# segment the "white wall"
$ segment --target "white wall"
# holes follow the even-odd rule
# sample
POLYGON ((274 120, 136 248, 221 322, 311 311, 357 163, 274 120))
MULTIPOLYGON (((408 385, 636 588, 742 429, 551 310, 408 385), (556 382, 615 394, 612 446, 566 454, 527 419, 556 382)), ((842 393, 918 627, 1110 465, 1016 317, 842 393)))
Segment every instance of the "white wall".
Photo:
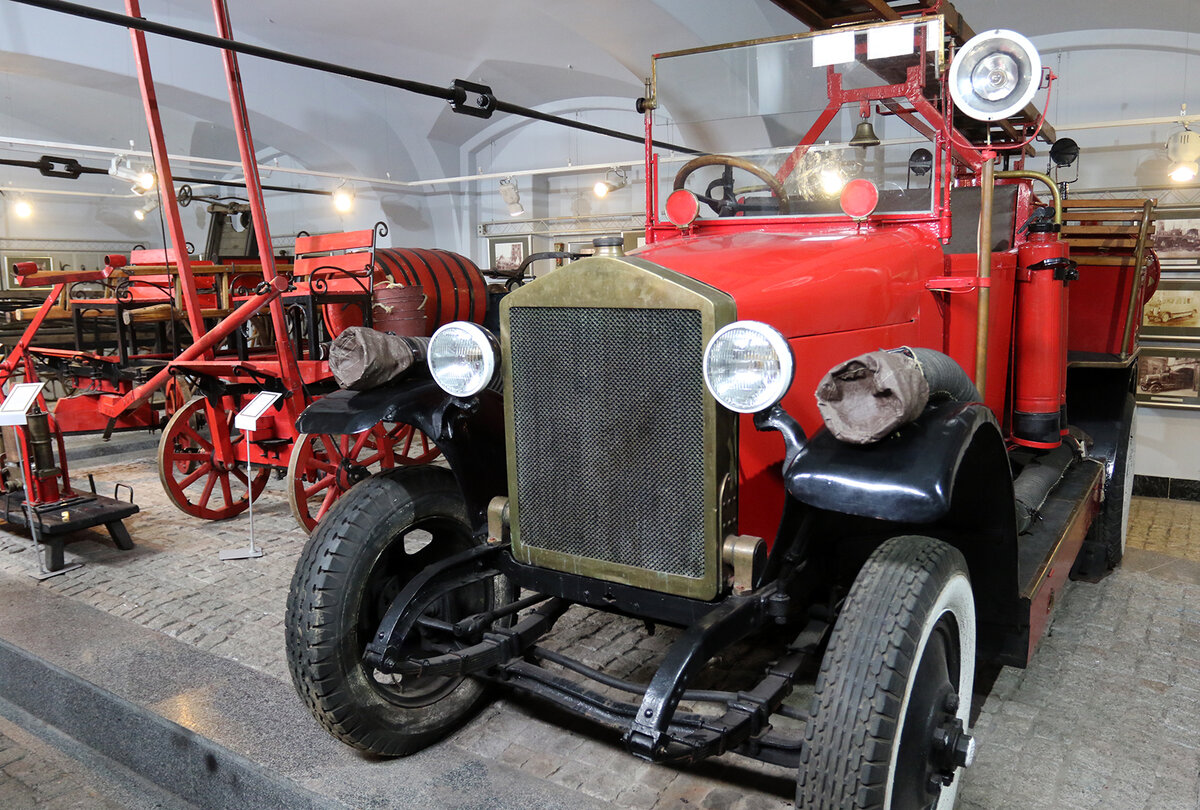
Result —
POLYGON ((1139 407, 1138 418, 1135 466, 1136 474, 1186 479, 1200 480, 1200 413, 1159 408, 1139 407))

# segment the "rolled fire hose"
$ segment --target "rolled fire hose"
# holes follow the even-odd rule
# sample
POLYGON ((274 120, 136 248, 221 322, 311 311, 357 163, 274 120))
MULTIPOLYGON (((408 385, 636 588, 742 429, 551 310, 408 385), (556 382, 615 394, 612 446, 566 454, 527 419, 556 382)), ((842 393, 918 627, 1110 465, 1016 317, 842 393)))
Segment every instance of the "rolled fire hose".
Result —
POLYGON ((369 328, 356 326, 346 328, 330 345, 329 366, 336 382, 342 388, 354 390, 368 390, 382 385, 402 375, 413 365, 425 361, 429 337, 396 336, 369 328))
POLYGON ((921 414, 930 401, 980 401, 980 395, 973 383, 956 361, 944 354, 931 349, 902 347, 894 350, 869 352, 839 364, 823 377, 816 390, 818 407, 828 429, 840 440, 856 444, 867 444, 879 441, 921 414))

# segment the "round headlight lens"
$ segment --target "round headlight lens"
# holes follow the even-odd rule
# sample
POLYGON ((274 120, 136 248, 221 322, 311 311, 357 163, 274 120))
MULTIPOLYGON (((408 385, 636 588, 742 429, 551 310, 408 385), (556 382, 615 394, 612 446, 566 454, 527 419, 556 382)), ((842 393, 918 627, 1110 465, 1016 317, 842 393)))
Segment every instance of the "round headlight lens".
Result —
POLYGON ((709 342, 704 355, 703 370, 706 385, 716 400, 726 408, 741 413, 753 413, 774 405, 782 399, 792 382, 794 363, 790 348, 785 338, 776 329, 756 321, 738 321, 721 328, 709 342))
POLYGON ((461 397, 473 396, 491 383, 496 372, 499 349, 497 341, 489 331, 474 323, 458 321, 443 325, 434 332, 428 347, 428 364, 432 375, 439 386, 448 393, 461 397))

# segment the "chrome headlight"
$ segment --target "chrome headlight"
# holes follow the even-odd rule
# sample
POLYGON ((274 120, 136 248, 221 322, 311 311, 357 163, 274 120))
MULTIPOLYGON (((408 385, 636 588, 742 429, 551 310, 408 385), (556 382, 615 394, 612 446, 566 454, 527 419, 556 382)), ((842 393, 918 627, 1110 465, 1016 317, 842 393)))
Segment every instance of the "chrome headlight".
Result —
POLYGON ((707 344, 703 361, 703 372, 706 385, 716 400, 725 407, 735 412, 752 413, 768 408, 781 400, 792 383, 794 367, 793 355, 785 338, 774 328, 757 321, 737 321, 720 329, 707 344))
POLYGON ((428 348, 428 365, 435 381, 446 392, 459 397, 473 396, 491 383, 495 377, 499 355, 499 345, 496 339, 489 331, 474 323, 458 321, 440 326, 432 336, 428 348))

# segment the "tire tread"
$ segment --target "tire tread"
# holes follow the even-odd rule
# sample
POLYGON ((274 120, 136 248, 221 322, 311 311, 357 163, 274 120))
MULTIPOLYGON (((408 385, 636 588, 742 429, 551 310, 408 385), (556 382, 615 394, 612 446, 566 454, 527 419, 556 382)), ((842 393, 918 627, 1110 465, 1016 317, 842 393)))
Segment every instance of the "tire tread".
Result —
MULTIPOLYGON (((407 734, 385 716, 389 707, 398 712, 411 711, 387 706, 364 705, 349 683, 342 654, 342 634, 346 633, 345 619, 339 615, 343 597, 351 587, 361 557, 378 553, 378 529, 401 510, 421 508, 417 501, 445 508, 448 503, 465 522, 465 508, 453 474, 441 467, 407 467, 384 476, 375 476, 360 482, 337 501, 311 535, 299 559, 289 589, 285 618, 286 657, 291 678, 298 694, 320 724, 333 736, 356 748, 384 756, 402 756, 422 749, 470 715, 484 697, 482 686, 469 680, 460 685, 475 693, 434 728, 407 734)), ((455 691, 441 702, 459 695, 455 691)))
POLYGON ((797 787, 797 806, 806 810, 881 810, 885 797, 891 753, 906 684, 906 674, 914 665, 920 625, 906 619, 929 611, 936 597, 927 586, 929 581, 967 569, 962 554, 948 544, 916 536, 893 537, 879 547, 864 564, 846 600, 820 668, 801 747, 797 787))

